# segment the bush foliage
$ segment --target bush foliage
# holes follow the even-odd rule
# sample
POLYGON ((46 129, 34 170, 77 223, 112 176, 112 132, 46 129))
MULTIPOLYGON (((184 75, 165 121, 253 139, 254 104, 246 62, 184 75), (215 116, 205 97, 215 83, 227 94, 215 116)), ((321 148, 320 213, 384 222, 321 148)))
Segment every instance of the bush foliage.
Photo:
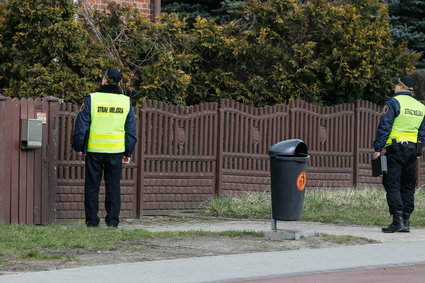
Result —
POLYGON ((102 69, 113 66, 122 70, 124 75, 123 88, 136 104, 140 104, 143 99, 148 98, 175 104, 188 105, 228 98, 247 104, 258 106, 285 103, 297 99, 324 105, 332 105, 364 98, 380 104, 391 91, 390 77, 411 71, 420 55, 413 53, 407 53, 405 44, 395 45, 390 33, 387 6, 376 0, 329 1, 325 0, 298 1, 294 0, 250 0, 233 12, 236 20, 220 24, 213 19, 198 17, 191 23, 174 13, 164 14, 156 21, 152 22, 134 9, 111 4, 108 13, 92 12, 83 14, 77 22, 75 15, 79 9, 65 0, 37 0, 30 2, 22 0, 12 0, 0 5, 0 87, 5 95, 21 97, 34 97, 52 95, 71 101, 79 101, 99 83, 102 69))
POLYGON ((102 69, 102 65, 106 62, 96 55, 99 47, 94 43, 90 42, 88 32, 79 22, 75 21, 75 8, 70 1, 63 0, 59 1, 37 0, 32 1, 12 0, 1 4, 0 21, 1 46, 0 57, 0 88, 4 90, 7 95, 19 97, 39 97, 51 95, 71 101, 79 99, 93 89, 95 81, 99 79, 98 71, 102 69))

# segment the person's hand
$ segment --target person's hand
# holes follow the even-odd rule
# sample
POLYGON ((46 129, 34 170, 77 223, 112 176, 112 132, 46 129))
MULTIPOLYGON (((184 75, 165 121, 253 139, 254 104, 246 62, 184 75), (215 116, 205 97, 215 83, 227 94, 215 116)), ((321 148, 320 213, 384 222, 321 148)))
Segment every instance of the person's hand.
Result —
POLYGON ((78 152, 79 157, 80 156, 83 156, 84 155, 83 152, 78 152))
POLYGON ((373 159, 375 159, 380 158, 378 157, 382 154, 379 152, 375 152, 373 155, 373 159))
POLYGON ((124 156, 123 156, 122 160, 122 164, 129 164, 131 159, 130 157, 124 156))

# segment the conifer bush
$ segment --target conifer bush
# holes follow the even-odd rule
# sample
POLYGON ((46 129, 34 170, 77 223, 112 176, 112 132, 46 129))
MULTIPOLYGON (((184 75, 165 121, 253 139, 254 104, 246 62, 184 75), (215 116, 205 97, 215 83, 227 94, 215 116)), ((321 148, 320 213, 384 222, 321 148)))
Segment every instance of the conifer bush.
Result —
POLYGON ((312 0, 308 1, 286 0, 248 0, 233 7, 232 16, 233 22, 197 17, 189 22, 175 13, 163 13, 154 23, 133 8, 110 4, 108 13, 90 11, 72 5, 70 0, 11 0, 0 3, 0 90, 3 95, 19 97, 41 97, 51 95, 73 102, 81 102, 83 97, 92 91, 100 81, 102 69, 113 67, 120 69, 123 74, 123 89, 137 106, 146 98, 154 99, 173 104, 186 105, 218 101, 222 98, 231 99, 254 106, 273 105, 299 99, 322 105, 332 105, 364 99, 381 104, 392 92, 391 77, 402 75, 414 69, 419 54, 407 52, 407 43, 396 44, 391 36, 387 6, 378 0, 342 1, 312 0))

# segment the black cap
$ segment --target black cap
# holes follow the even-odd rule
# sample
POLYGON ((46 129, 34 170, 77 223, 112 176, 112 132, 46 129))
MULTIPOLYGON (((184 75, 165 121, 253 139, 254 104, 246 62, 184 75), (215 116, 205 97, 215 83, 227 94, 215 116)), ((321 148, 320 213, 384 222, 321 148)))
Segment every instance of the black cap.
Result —
POLYGON ((410 76, 406 75, 407 76, 399 77, 401 78, 397 77, 392 78, 392 82, 396 85, 401 85, 404 89, 409 90, 409 89, 413 89, 415 85, 414 79, 410 76))
POLYGON ((106 76, 108 80, 108 81, 112 82, 117 83, 121 80, 121 73, 117 70, 113 68, 106 70, 101 73, 106 76))

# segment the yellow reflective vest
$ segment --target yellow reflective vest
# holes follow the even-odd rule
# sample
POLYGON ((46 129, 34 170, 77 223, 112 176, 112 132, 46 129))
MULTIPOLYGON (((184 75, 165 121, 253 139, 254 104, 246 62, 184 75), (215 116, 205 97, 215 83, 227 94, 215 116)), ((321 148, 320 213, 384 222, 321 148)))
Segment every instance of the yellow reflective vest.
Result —
POLYGON ((425 106, 421 103, 412 97, 408 95, 400 95, 393 97, 400 103, 400 113, 395 119, 388 139, 386 143, 386 146, 391 144, 394 138, 397 142, 406 141, 416 143, 418 136, 418 130, 424 118, 425 114, 425 106))
POLYGON ((87 152, 108 153, 120 153, 125 151, 125 124, 127 116, 130 110, 130 100, 128 96, 112 93, 105 93, 97 92, 91 94, 91 120, 90 131, 88 141, 87 152))

